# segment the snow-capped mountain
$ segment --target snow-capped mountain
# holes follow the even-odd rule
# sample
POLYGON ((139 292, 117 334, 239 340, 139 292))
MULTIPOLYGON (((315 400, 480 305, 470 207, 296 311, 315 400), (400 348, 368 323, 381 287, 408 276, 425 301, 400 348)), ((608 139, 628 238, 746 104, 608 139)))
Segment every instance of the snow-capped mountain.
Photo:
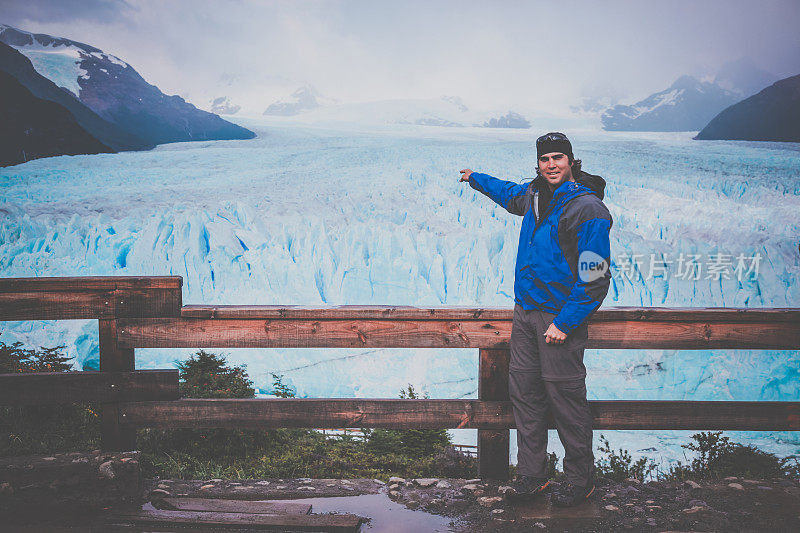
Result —
POLYGON ((654 94, 632 105, 617 105, 607 110, 602 114, 601 119, 604 129, 614 131, 695 131, 700 129, 721 110, 739 100, 739 96, 711 82, 702 82, 691 76, 681 76, 668 89, 654 94))
POLYGON ((233 115, 240 111, 241 106, 233 104, 228 96, 221 96, 213 99, 210 103, 210 108, 213 113, 221 115, 224 114, 233 115))
POLYGON ((800 142, 800 74, 779 81, 756 94, 723 110, 694 138, 704 140, 735 140, 800 142))
POLYGON ((57 155, 111 152, 110 148, 101 143, 78 124, 75 119, 65 107, 53 102, 36 97, 9 73, 0 70, 0 142, 0 166, 15 165, 33 159, 57 155))
POLYGON ((492 118, 484 123, 484 127, 499 128, 515 128, 526 129, 531 127, 530 122, 525 117, 518 113, 510 111, 506 114, 498 118, 492 118))
POLYGON ((168 96, 142 78, 133 67, 117 57, 92 46, 68 39, 23 31, 6 25, 0 25, 0 41, 14 47, 28 58, 37 72, 71 93, 90 109, 106 120, 117 125, 128 133, 154 144, 198 140, 227 139, 246 139, 255 136, 249 130, 225 121, 213 114, 198 109, 177 96, 168 96))
MULTIPOLYGON (((118 126, 102 118, 86 106, 68 90, 57 86, 54 82, 38 73, 28 58, 14 48, 0 41, 0 70, 12 77, 15 82, 21 85, 36 98, 53 103, 66 110, 83 130, 114 151, 139 150, 154 148, 154 144, 129 133, 118 126)), ((59 152, 48 147, 49 142, 45 141, 39 146, 26 145, 26 154, 38 153, 58 156, 59 152)), ((8 95, 4 102, 9 105, 23 106, 8 95)), ((5 135, 10 135, 11 129, 7 128, 8 124, 0 124, 0 131, 5 135)), ((90 150, 64 153, 95 153, 90 150)), ((58 112, 51 118, 55 122, 59 121, 58 112)), ((13 83, 8 79, 4 85, 8 85, 10 91, 13 83)), ((31 155, 23 155, 22 160, 31 159, 31 155)), ((20 124, 26 122, 22 116, 20 124)), ((31 121, 35 118, 31 115, 31 121)), ((12 158, 6 161, 16 160, 12 158)))
POLYGON ((321 104, 320 102, 321 96, 313 87, 305 86, 299 88, 287 98, 273 103, 264 111, 263 115, 284 116, 292 116, 319 108, 321 104))

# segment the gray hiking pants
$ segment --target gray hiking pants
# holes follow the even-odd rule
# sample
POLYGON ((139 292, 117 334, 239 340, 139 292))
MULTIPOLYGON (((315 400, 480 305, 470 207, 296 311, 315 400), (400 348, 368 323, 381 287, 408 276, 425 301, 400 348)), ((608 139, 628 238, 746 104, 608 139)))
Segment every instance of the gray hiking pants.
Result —
POLYGON ((536 310, 527 311, 517 304, 514 309, 510 347, 509 390, 517 431, 519 474, 536 477, 545 477, 547 461, 547 444, 548 440, 547 413, 551 413, 565 451, 563 466, 567 481, 585 487, 594 474, 594 459, 592 449, 592 417, 589 407, 585 382, 586 371, 582 360, 588 336, 588 328, 586 322, 569 334, 563 344, 547 344, 543 335, 556 315, 536 310))

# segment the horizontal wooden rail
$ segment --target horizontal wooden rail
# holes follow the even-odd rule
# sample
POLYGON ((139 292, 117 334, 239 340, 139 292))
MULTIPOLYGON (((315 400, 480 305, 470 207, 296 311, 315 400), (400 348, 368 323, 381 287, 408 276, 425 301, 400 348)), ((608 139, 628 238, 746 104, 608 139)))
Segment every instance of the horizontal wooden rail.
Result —
POLYGON ((92 401, 107 402, 153 400, 175 400, 179 398, 178 370, 142 370, 129 372, 102 372, 92 371, 70 372, 0 374, 0 405, 25 405, 92 401))
POLYGON ((125 277, 109 276, 105 277, 0 278, 0 321, 23 320, 88 319, 94 318, 103 319, 122 317, 140 317, 179 316, 182 303, 182 278, 178 276, 152 277, 125 277))
MULTIPOLYGON (((207 428, 346 427, 365 428, 376 427, 406 429, 449 428, 507 429, 515 427, 509 401, 458 400, 319 399, 214 399, 208 400, 184 399, 170 402, 137 402, 120 404, 119 410, 123 423, 139 427, 172 428, 207 428)), ((657 430, 800 430, 800 402, 674 401, 605 400, 590 402, 596 429, 657 430)))
MULTIPOLYGON (((475 320, 491 320, 512 321, 514 307, 426 307, 371 305, 347 305, 322 307, 274 305, 184 305, 181 310, 181 317, 186 318, 244 319, 269 319, 344 320, 442 320, 452 321, 475 320)), ((591 318, 591 322, 610 321, 714 322, 731 323, 774 322, 793 322, 800 325, 800 309, 792 308, 669 308, 647 307, 609 307, 598 310, 591 318)))
MULTIPOLYGON (((511 331, 511 314, 507 313, 505 319, 463 319, 453 320, 431 319, 361 318, 361 310, 355 313, 359 318, 330 318, 325 309, 315 309, 318 318, 224 318, 227 313, 217 313, 215 318, 125 318, 118 320, 118 343, 122 348, 159 347, 212 347, 233 348, 270 347, 409 348, 508 348, 511 331)), ((601 320, 592 319, 589 325, 588 348, 623 349, 800 349, 800 313, 776 312, 768 310, 762 315, 753 309, 752 314, 704 310, 703 314, 707 320, 696 321, 691 311, 685 311, 686 321, 678 321, 674 312, 666 313, 670 320, 662 320, 657 312, 642 315, 650 318, 629 319, 630 312, 616 313, 617 319, 599 313, 601 320)), ((329 316, 344 316, 339 308, 329 316)))

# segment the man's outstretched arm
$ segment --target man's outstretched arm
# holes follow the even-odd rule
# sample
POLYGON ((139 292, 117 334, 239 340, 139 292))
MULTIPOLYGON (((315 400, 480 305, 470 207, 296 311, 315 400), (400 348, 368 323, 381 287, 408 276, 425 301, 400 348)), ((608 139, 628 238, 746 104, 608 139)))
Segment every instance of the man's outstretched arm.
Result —
POLYGON ((528 184, 519 184, 514 182, 497 179, 487 174, 475 172, 469 169, 460 170, 461 176, 460 181, 467 181, 472 188, 484 194, 511 213, 517 215, 524 216, 530 206, 526 199, 528 184))

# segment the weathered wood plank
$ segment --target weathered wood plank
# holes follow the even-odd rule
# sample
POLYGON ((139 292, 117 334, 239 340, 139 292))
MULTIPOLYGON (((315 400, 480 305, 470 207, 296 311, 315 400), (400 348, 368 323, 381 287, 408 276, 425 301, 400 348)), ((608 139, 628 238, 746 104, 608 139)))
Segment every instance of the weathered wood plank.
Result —
POLYGON ((93 401, 107 402, 155 400, 174 400, 179 398, 178 370, 143 370, 130 372, 67 372, 0 374, 0 405, 25 405, 93 401))
POLYGON ((297 515, 275 515, 236 513, 150 510, 141 511, 115 512, 104 519, 105 524, 134 524, 138 526, 171 527, 183 525, 190 526, 210 526, 231 529, 247 529, 261 531, 289 530, 295 531, 338 532, 356 532, 362 520, 355 515, 345 514, 297 515))
MULTIPOLYGON (((511 330, 511 321, 375 320, 237 319, 134 318, 120 320, 119 343, 125 347, 335 347, 356 348, 399 347, 414 348, 508 348, 511 330)), ((785 322, 724 323, 657 321, 593 321, 589 326, 588 348, 641 349, 800 349, 800 324, 785 322)))
MULTIPOLYGON (((409 320, 512 321, 513 308, 499 307, 470 308, 466 307, 425 307, 373 305, 351 305, 319 307, 284 305, 185 305, 181 311, 181 317, 188 318, 300 320, 409 320)), ((609 307, 598 310, 592 317, 592 322, 611 321, 661 321, 747 323, 758 322, 793 322, 800 325, 800 310, 795 308, 668 308, 646 307, 609 307)))
MULTIPOLYGON (((99 320, 99 364, 101 372, 129 372, 135 370, 135 354, 133 348, 123 348, 118 345, 118 324, 116 320, 99 320)), ((119 403, 106 403, 101 406, 101 448, 108 451, 127 451, 136 449, 136 433, 135 428, 121 424, 119 408, 119 403)))
POLYGON ((39 277, 17 278, 0 278, 0 292, 22 292, 39 291, 50 292, 82 290, 113 290, 136 289, 180 289, 182 285, 182 277, 178 276, 89 276, 87 277, 39 277))
POLYGON ((0 320, 47 320, 70 319, 108 319, 116 317, 130 317, 179 316, 182 302, 181 288, 171 289, 157 289, 92 290, 48 291, 0 292, 0 320))
POLYGON ((305 515, 311 513, 312 505, 307 503, 295 503, 288 501, 257 501, 204 498, 164 498, 159 501, 159 506, 166 510, 200 511, 207 512, 224 512, 266 514, 292 514, 305 515))
POLYGON ((510 335, 510 323, 429 321, 359 320, 336 320, 330 321, 300 320, 196 319, 165 318, 161 319, 120 319, 119 343, 126 347, 344 347, 358 348, 379 347, 440 347, 463 348, 502 345, 510 335))
POLYGON ((81 290, 76 290, 68 292, 47 292, 43 291, 9 292, 0 292, 0 320, 6 321, 15 320, 46 320, 69 319, 114 318, 116 297, 114 290, 101 291, 81 290))
MULTIPOLYGON (((480 400, 499 401, 509 401, 509 381, 508 376, 510 355, 507 349, 500 350, 483 349, 479 350, 479 388, 478 395, 480 400)), ((509 430, 487 430, 479 429, 477 445, 478 459, 478 474, 479 478, 504 480, 509 478, 509 430)))
MULTIPOLYGON (((121 404, 121 415, 125 423, 135 426, 168 428, 179 427, 273 428, 277 427, 342 428, 380 427, 403 429, 467 428, 478 429, 506 429, 515 427, 509 401, 454 400, 322 399, 257 399, 253 400, 227 399, 184 399, 170 402, 138 402, 121 404)), ((601 400, 589 402, 594 418, 594 429, 666 430, 697 429, 795 431, 800 430, 800 402, 675 401, 601 400)), ((555 427, 550 419, 550 429, 555 427)))

